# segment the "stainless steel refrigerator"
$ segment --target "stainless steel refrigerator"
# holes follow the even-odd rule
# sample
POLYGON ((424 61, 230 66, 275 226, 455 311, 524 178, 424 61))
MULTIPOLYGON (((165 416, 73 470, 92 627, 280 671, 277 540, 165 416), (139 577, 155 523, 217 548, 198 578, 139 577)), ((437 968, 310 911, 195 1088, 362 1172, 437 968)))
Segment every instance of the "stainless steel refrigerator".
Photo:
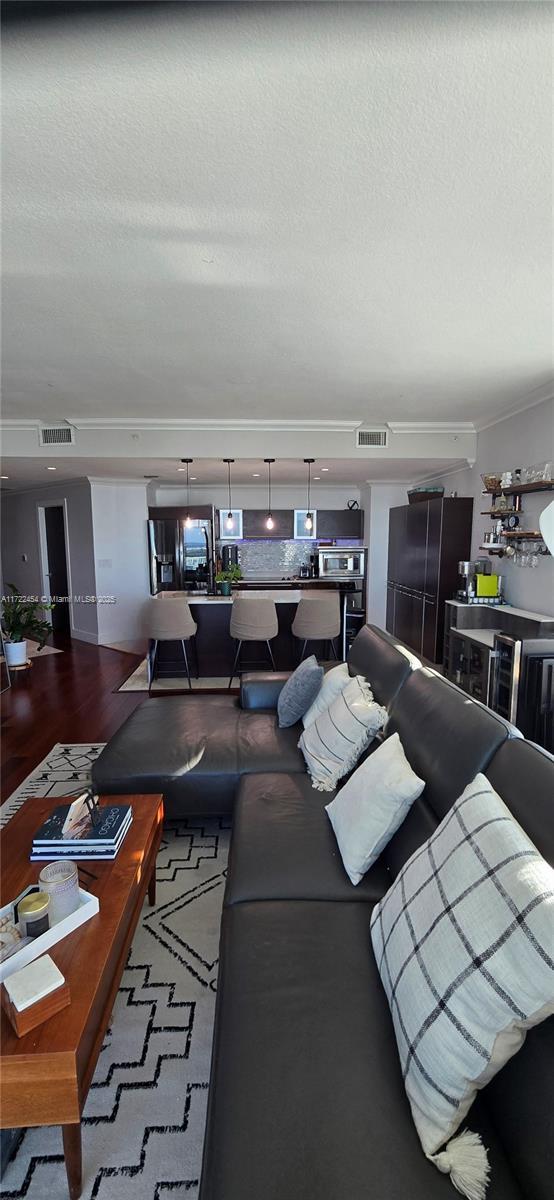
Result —
POLYGON ((214 593, 213 521, 208 519, 193 519, 188 527, 184 519, 167 518, 163 519, 151 519, 147 522, 150 569, 151 592, 154 596, 163 591, 193 591, 214 593))

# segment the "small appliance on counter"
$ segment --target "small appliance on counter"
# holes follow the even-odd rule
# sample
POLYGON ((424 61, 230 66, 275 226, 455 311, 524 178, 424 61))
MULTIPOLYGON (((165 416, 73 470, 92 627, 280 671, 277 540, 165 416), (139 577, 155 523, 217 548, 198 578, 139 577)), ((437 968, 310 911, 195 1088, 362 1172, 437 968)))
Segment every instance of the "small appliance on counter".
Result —
POLYGON ((225 572, 239 565, 238 550, 238 545, 231 543, 222 545, 222 567, 225 572))
POLYGON ((458 563, 458 572, 460 579, 460 584, 455 598, 469 604, 501 604, 503 600, 502 591, 502 576, 492 573, 490 560, 481 559, 474 562, 465 560, 458 563))

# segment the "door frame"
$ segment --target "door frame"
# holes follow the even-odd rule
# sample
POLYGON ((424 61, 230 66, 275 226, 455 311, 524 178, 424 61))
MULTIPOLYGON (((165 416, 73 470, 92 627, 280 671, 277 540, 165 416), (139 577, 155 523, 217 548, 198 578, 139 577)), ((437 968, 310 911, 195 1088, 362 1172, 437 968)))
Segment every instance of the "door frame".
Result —
MULTIPOLYGON (((73 594, 68 532, 68 522, 67 501, 65 497, 54 500, 41 500, 36 502, 38 535, 39 559, 42 591, 41 595, 49 601, 51 597, 50 584, 48 569, 49 565, 46 532, 45 509, 55 507, 61 507, 63 512, 63 519, 66 565, 69 605, 70 637, 74 632, 73 594)), ((44 611, 44 617, 51 626, 52 620, 50 611, 44 611)))

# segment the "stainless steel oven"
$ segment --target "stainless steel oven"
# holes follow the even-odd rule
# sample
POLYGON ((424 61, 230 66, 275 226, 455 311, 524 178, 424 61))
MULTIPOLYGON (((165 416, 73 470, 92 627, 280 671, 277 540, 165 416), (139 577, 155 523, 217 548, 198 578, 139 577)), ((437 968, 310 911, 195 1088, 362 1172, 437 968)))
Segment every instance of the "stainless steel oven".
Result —
POLYGON ((328 548, 319 548, 318 553, 319 578, 343 579, 361 577, 365 576, 365 548, 359 547, 332 547, 328 548))

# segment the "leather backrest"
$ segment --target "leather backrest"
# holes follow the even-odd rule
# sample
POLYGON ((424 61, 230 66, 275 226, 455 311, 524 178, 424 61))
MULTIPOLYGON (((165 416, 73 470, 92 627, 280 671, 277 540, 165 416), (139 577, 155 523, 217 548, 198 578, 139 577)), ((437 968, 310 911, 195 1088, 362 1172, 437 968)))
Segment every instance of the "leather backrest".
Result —
POLYGON ((485 772, 491 783, 544 858, 554 867, 554 756, 530 742, 519 739, 506 741, 495 754, 485 772))
POLYGON ((412 671, 420 666, 419 660, 389 634, 368 623, 362 628, 352 644, 347 660, 350 674, 364 676, 370 685, 377 702, 388 708, 412 671))
POLYGON ((405 752, 414 771, 427 782, 425 789, 385 851, 386 862, 393 875, 397 875, 407 859, 433 831, 448 810, 477 773, 486 770, 494 754, 511 733, 511 727, 494 713, 473 701, 470 697, 431 670, 423 667, 411 673, 394 700, 386 727, 386 736, 398 731, 405 752))
MULTIPOLYGON (((485 1100, 524 1194, 545 1200, 550 1197, 554 1175, 554 1017, 530 1030, 521 1049, 486 1089, 485 1100)), ((546 860, 554 866, 554 757, 531 743, 521 740, 508 740, 497 750, 486 771, 488 779, 546 860)))

